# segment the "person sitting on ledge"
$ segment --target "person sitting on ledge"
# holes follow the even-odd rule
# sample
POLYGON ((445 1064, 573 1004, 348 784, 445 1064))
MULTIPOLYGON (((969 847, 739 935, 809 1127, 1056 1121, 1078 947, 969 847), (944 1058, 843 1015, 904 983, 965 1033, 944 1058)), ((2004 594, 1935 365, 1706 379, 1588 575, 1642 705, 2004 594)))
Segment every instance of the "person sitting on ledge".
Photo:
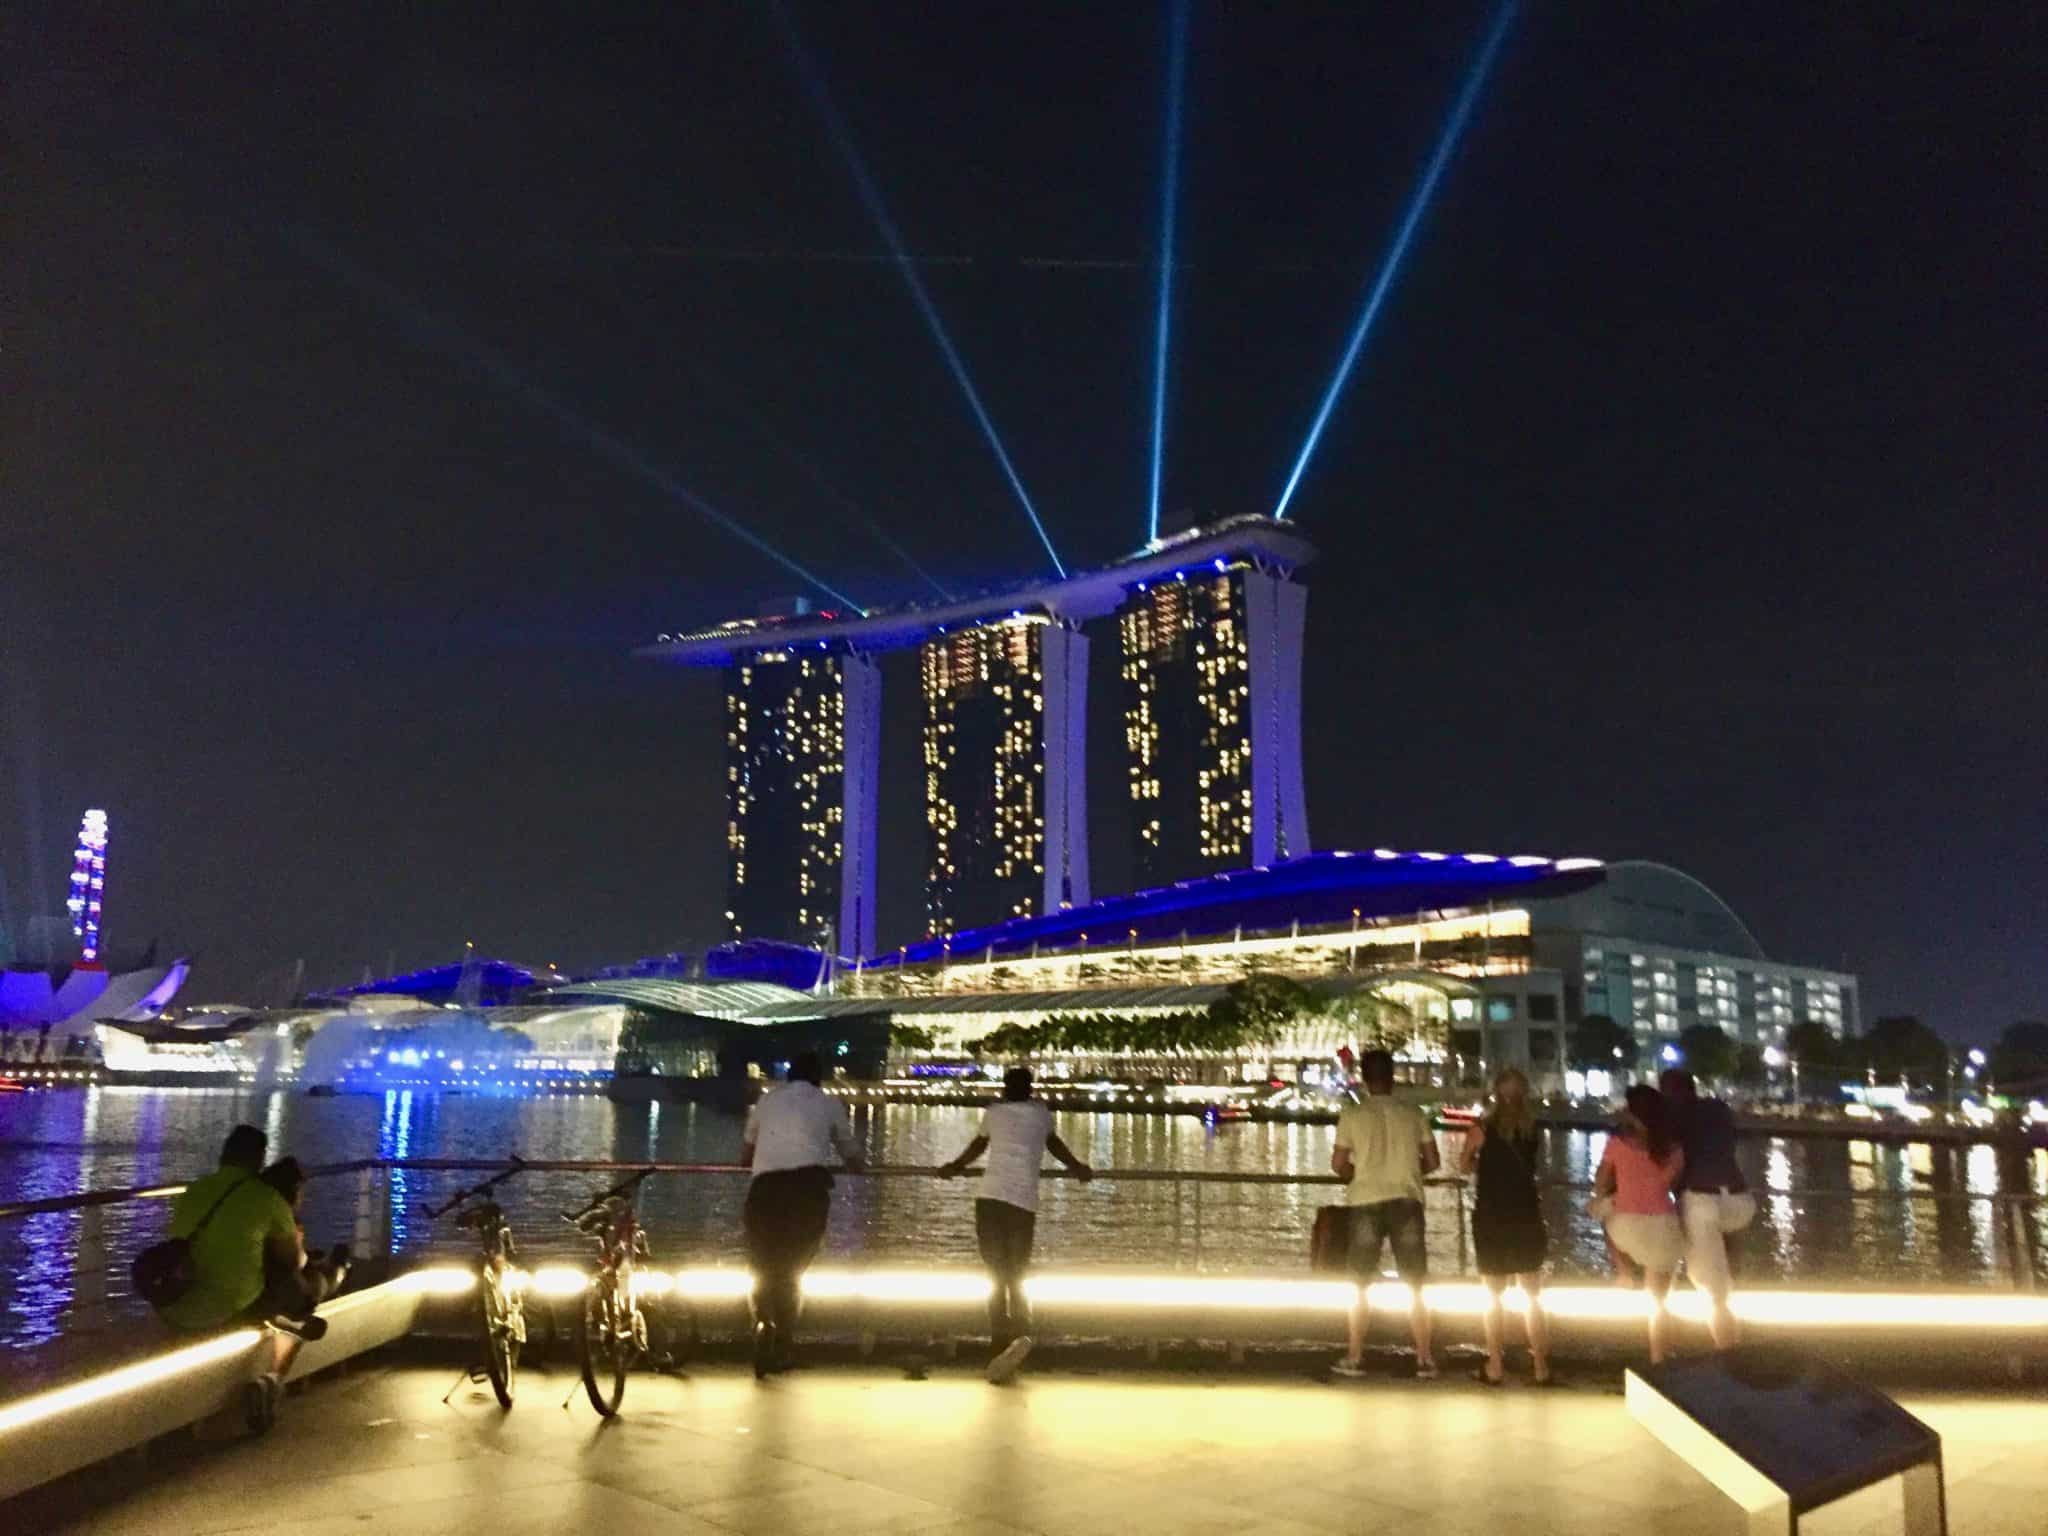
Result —
POLYGON ((267 1294, 267 1265, 297 1275, 306 1259, 291 1204, 260 1175, 269 1140, 258 1126, 236 1125, 223 1142, 219 1169, 190 1183, 173 1204, 169 1235, 189 1239, 192 1270, 191 1286, 158 1312, 165 1323, 178 1332, 209 1332, 231 1324, 276 1323, 287 1331, 276 1336, 272 1367, 246 1387, 243 1408, 250 1429, 260 1432, 273 1423, 282 1375, 299 1343, 291 1333, 312 1339, 326 1332, 320 1319, 277 1319, 267 1294))
POLYGON ((325 1333, 324 1321, 314 1317, 316 1307, 339 1290, 347 1276, 351 1259, 346 1248, 338 1245, 318 1257, 305 1249, 301 1208, 308 1177, 296 1158, 286 1156, 264 1169, 260 1179, 278 1192, 292 1211, 301 1261, 296 1268, 287 1266, 278 1255, 265 1254, 265 1291, 251 1311, 267 1320, 280 1320, 312 1339, 325 1333))

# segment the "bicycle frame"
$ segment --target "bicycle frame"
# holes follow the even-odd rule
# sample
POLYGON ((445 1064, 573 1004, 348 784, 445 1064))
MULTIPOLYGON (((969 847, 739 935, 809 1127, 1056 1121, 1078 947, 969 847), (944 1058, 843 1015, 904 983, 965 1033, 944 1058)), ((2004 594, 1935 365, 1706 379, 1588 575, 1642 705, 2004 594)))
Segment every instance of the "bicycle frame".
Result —
MULTIPOLYGON (((484 1374, 488 1376, 502 1407, 510 1408, 519 1351, 526 1341, 523 1299, 510 1282, 516 1245, 508 1219, 490 1191, 525 1169, 516 1155, 509 1169, 458 1193, 427 1214, 436 1218, 462 1206, 457 1225, 476 1228, 480 1245, 478 1274, 485 1352, 484 1374)), ((469 1379, 480 1379, 473 1370, 469 1379)))

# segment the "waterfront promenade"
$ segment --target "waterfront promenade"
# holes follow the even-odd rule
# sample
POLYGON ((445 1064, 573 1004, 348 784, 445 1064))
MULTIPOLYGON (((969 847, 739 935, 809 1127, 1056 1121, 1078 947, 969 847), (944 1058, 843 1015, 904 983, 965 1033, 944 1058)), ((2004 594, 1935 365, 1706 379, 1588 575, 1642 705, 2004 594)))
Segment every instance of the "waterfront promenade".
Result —
MULTIPOLYGON (((519 1406, 502 1415, 484 1387, 464 1387, 441 1406, 452 1371, 440 1365, 364 1364, 293 1395, 270 1437, 215 1446, 178 1444, 77 1475, 3 1506, 10 1529, 109 1536, 224 1533, 547 1536, 584 1530, 854 1536, 874 1532, 1068 1536, 1147 1531, 1258 1533, 1376 1532, 1391 1536, 1603 1536, 1704 1536, 1742 1528, 1733 1506, 1630 1419, 1612 1385, 1490 1391, 1463 1380, 1330 1385, 1275 1369, 1089 1372, 1055 1363, 1011 1389, 989 1388, 964 1361, 918 1382, 878 1365, 819 1366, 759 1387, 738 1363, 702 1365, 686 1377, 636 1376, 624 1416, 601 1427, 580 1401, 561 1411, 572 1378, 561 1367, 524 1376, 519 1406)), ((1904 1392, 1901 1402, 1944 1436, 1952 1530, 1977 1536, 2038 1533, 2048 1501, 2048 1405, 2036 1394, 1904 1392)), ((1896 1484, 1885 1484, 1808 1517, 1803 1530, 1840 1536, 1898 1530, 1896 1484)))

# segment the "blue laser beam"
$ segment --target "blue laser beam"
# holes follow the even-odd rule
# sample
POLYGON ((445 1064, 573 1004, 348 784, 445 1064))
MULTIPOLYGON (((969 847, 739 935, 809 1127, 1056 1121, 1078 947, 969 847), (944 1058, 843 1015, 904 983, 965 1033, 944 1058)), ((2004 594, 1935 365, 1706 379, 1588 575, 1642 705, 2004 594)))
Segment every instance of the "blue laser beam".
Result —
POLYGON ((890 252, 894 263, 1006 478, 1060 577, 1067 574, 1044 524, 1022 482, 965 365, 913 263, 907 247, 827 88, 823 75, 807 49, 785 5, 775 0, 769 7, 808 92, 854 182, 857 193, 890 252))
POLYGON ((956 595, 937 580, 904 546, 888 534, 867 509, 833 482, 813 458, 778 431, 761 412, 744 403, 737 389, 699 360, 697 367, 699 374, 717 381, 717 393, 729 410, 785 461, 795 466, 821 494, 864 523, 878 543, 942 598, 952 602, 956 595))
POLYGON ((1169 24, 1167 89, 1164 126, 1164 167, 1162 185, 1160 251, 1155 331, 1148 541, 1158 540, 1165 439, 1165 420, 1176 225, 1182 139, 1183 98, 1188 20, 1188 0, 1171 0, 1169 24))
POLYGON ((1283 520, 1297 487, 1351 373, 1440 178, 1464 130, 1480 90, 1518 7, 1517 0, 1505 0, 1482 44, 1477 59, 1456 100, 1442 134, 1397 230, 1286 482, 1272 516, 1283 520))
POLYGON ((693 490, 619 436, 595 422, 540 385, 500 353, 465 333, 453 322, 426 309, 390 283, 374 275, 300 228, 287 231, 295 247, 332 275, 393 317, 403 328, 437 350, 478 371, 495 386, 590 448, 598 457, 700 515, 809 586, 864 614, 862 606, 693 490))

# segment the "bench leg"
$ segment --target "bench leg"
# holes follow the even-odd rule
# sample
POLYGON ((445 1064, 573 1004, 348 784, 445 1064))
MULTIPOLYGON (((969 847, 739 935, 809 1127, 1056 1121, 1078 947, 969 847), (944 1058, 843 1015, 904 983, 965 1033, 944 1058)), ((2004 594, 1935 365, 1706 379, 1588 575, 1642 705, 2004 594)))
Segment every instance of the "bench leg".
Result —
POLYGON ((1904 1536, 1947 1536, 1944 1483, 1941 1463, 1938 1458, 1907 1470, 1901 1474, 1904 1536))

